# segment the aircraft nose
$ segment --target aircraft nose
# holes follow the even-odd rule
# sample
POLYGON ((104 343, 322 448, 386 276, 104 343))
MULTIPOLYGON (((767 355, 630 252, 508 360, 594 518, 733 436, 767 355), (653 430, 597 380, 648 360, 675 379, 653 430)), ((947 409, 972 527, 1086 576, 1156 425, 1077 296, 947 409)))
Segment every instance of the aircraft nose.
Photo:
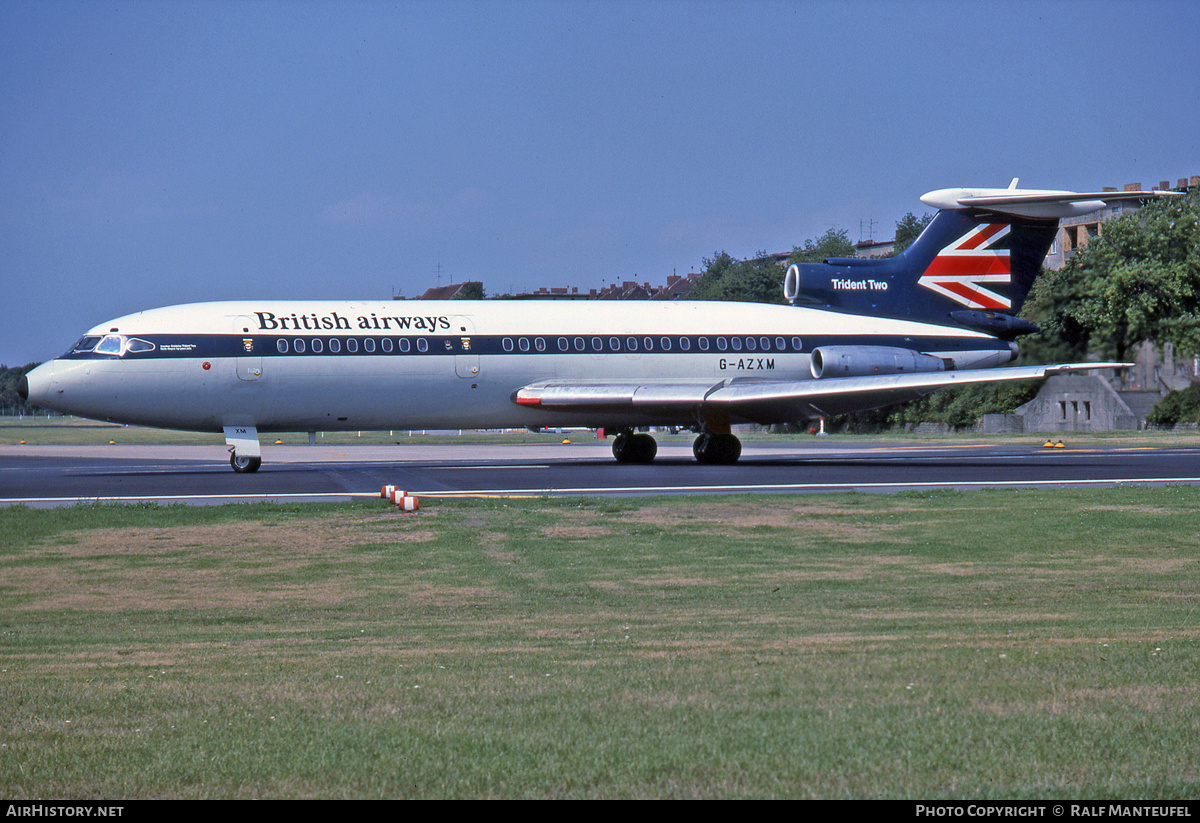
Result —
POLYGON ((45 407, 46 396, 55 371, 53 361, 38 366, 20 377, 17 382, 16 390, 22 401, 34 406, 45 407))

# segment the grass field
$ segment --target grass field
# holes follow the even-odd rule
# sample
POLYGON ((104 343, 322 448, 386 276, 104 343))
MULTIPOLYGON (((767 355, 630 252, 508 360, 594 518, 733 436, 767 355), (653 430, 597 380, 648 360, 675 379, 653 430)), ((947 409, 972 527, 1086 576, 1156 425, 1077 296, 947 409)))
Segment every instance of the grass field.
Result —
POLYGON ((1200 795, 1200 533, 1200 488, 1170 487, 1099 490, 593 500, 466 500, 427 503, 418 514, 402 515, 379 500, 350 505, 183 507, 85 506, 45 510, 0 508, 0 795, 8 798, 543 797, 1091 798, 1168 799, 1200 795))

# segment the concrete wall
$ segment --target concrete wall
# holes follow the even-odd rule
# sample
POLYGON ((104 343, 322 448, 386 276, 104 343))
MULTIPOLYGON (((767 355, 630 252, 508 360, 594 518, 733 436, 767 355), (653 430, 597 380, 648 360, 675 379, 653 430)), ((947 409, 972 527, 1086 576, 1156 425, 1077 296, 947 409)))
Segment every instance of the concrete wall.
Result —
POLYGON ((1093 375, 1066 374, 1049 377, 1035 399, 1018 408, 1015 414, 1022 419, 1022 431, 1033 432, 1138 430, 1142 419, 1133 412, 1118 393, 1103 378, 1093 375))

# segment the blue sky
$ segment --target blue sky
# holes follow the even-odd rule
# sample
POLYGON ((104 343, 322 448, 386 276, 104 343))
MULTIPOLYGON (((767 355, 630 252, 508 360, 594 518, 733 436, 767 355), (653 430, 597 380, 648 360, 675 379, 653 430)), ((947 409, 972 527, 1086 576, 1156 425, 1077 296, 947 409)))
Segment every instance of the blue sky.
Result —
POLYGON ((1200 2, 1177 2, 891 2, 521 1, 358 2, 10 0, 0 5, 0 269, 6 308, 0 327, 0 362, 13 366, 58 355, 91 325, 143 308, 215 299, 386 299, 468 279, 482 280, 489 295, 552 286, 596 287, 628 279, 660 283, 723 250, 737 257, 790 249, 834 226, 858 240, 862 223, 874 221, 874 237, 888 237, 906 211, 922 214, 921 193, 948 186, 1004 186, 1016 175, 1024 186, 1087 190, 1200 175, 1200 2))

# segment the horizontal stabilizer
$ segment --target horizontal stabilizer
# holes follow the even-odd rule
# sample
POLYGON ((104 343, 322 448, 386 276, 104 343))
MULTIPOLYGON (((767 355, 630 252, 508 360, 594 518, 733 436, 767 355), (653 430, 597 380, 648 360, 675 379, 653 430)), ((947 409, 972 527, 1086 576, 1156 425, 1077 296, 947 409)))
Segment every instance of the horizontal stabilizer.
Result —
POLYGON ((1113 191, 1080 193, 1065 191, 986 188, 952 188, 930 192, 919 198, 927 205, 940 209, 978 209, 1036 219, 1055 219, 1086 214, 1099 210, 1107 204, 1128 200, 1148 200, 1163 196, 1175 196, 1182 193, 1171 191, 1113 191))

